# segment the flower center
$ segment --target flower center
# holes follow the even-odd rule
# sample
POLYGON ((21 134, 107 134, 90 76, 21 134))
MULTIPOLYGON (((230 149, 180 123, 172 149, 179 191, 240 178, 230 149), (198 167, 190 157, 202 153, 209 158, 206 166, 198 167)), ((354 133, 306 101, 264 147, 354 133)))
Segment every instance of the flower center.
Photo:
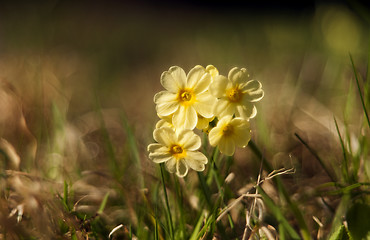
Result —
POLYGON ((234 130, 232 125, 228 124, 229 125, 225 125, 222 129, 223 135, 225 136, 229 136, 233 133, 233 129, 234 130))
POLYGON ((172 145, 170 149, 170 153, 175 157, 178 159, 182 158, 186 156, 186 152, 181 146, 177 145, 172 145))
POLYGON ((227 91, 227 96, 231 102, 239 102, 241 100, 242 96, 242 95, 241 91, 237 88, 232 88, 227 91))
POLYGON ((192 98, 192 94, 188 91, 187 90, 183 91, 180 95, 180 97, 181 101, 186 102, 190 101, 192 98))
POLYGON ((178 146, 179 145, 175 145, 171 147, 173 148, 171 149, 174 154, 178 154, 183 152, 183 151, 182 147, 178 146))

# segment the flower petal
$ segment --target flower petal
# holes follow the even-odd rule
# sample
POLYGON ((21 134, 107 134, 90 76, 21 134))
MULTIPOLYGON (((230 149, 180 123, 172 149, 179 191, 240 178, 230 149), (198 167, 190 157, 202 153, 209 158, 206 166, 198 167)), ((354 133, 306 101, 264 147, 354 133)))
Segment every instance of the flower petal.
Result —
MULTIPOLYGON (((188 88, 195 89, 195 88, 199 83, 202 78, 206 73, 205 68, 199 65, 196 66, 190 70, 187 76, 187 83, 186 87, 188 88)), ((210 80, 210 75, 209 77, 209 82, 210 80)))
MULTIPOLYGON (((203 164, 207 164, 208 163, 208 159, 202 152, 198 151, 190 151, 187 156, 186 159, 187 162, 193 161, 198 162, 203 164)), ((188 166, 190 167, 189 163, 188 166)))
POLYGON ((176 159, 172 157, 171 159, 165 162, 165 166, 168 172, 169 171, 170 173, 174 173, 176 170, 177 161, 176 159))
POLYGON ((180 105, 179 109, 174 113, 172 121, 172 124, 177 128, 192 129, 190 130, 194 129, 197 123, 197 114, 195 110, 192 106, 182 106, 180 105))
POLYGON ((247 103, 243 105, 238 105, 236 108, 235 116, 238 117, 240 117, 246 119, 250 119, 255 117, 257 113, 257 110, 253 103, 247 103))
POLYGON ((170 152, 169 151, 168 147, 166 147, 160 144, 156 144, 157 143, 153 144, 148 145, 149 157, 153 162, 157 163, 160 163, 168 161, 172 156, 170 152))
POLYGON ((249 91, 245 93, 243 97, 243 101, 248 100, 246 101, 252 102, 256 102, 261 100, 264 96, 264 91, 261 89, 260 89, 253 91, 249 91))
POLYGON ((235 67, 229 71, 229 73, 228 77, 233 84, 236 85, 242 84, 247 82, 249 78, 249 75, 246 69, 244 68, 239 68, 235 67))
POLYGON ((234 118, 231 122, 235 129, 233 136, 234 142, 236 146, 240 147, 244 147, 247 145, 251 138, 250 124, 249 123, 246 119, 238 118, 234 118))
POLYGON ((207 67, 206 65, 206 70, 211 76, 213 78, 219 75, 218 69, 212 65, 208 65, 207 67))
POLYGON ((221 127, 214 127, 214 129, 213 127, 209 133, 209 141, 211 145, 212 146, 214 147, 218 145, 220 141, 223 136, 221 127))
POLYGON ((154 95, 154 101, 157 105, 156 106, 156 110, 158 114, 159 115, 163 116, 167 116, 173 113, 178 109, 179 105, 179 104, 176 98, 176 94, 165 91, 162 91, 154 95))
POLYGON ((185 130, 180 130, 178 134, 178 143, 183 146, 184 149, 187 150, 194 151, 200 148, 201 144, 201 140, 199 136, 195 134, 192 130, 188 129, 183 129, 185 130))
POLYGON ((245 89, 249 91, 254 91, 258 90, 262 88, 262 84, 259 81, 255 80, 249 80, 245 85, 243 89, 245 89))
POLYGON ((177 141, 177 137, 174 130, 168 127, 163 127, 161 128, 155 129, 153 132, 153 137, 156 141, 164 146, 170 147, 168 146, 170 146, 177 141))
POLYGON ((177 161, 176 166, 176 174, 180 177, 185 177, 187 175, 188 171, 188 167, 186 163, 183 159, 181 159, 177 161))
POLYGON ((214 116, 213 109, 213 105, 215 104, 216 100, 215 96, 214 98, 208 91, 203 93, 202 93, 197 96, 197 102, 194 103, 194 107, 197 113, 201 115, 205 118, 210 118, 214 116))
POLYGON ((208 161, 207 157, 202 153, 197 151, 195 152, 189 152, 188 151, 187 156, 185 159, 187 165, 192 169, 196 171, 202 171, 205 169, 205 165, 208 161))
POLYGON ((225 138, 225 137, 221 139, 218 145, 219 147, 220 152, 226 155, 230 156, 234 154, 235 150, 235 144, 233 139, 229 137, 225 138))
MULTIPOLYGON (((167 121, 167 119, 160 119, 156 124, 155 128, 156 127, 157 128, 166 127, 173 128, 173 127, 172 123, 167 121)), ((170 121, 172 120, 172 116, 171 115, 171 119, 170 121)))
POLYGON ((211 84, 210 83, 209 89, 210 93, 215 97, 218 98, 225 97, 226 95, 226 88, 227 90, 230 84, 231 87, 231 83, 225 76, 219 75, 217 76, 216 76, 211 84))
POLYGON ((236 109, 236 104, 233 103, 228 101, 228 100, 222 98, 215 102, 214 106, 213 107, 213 111, 216 116, 222 117, 228 115, 232 115, 235 113, 236 109))
POLYGON ((178 90, 184 88, 186 83, 186 75, 183 69, 177 66, 172 66, 169 70, 162 73, 160 81, 163 87, 167 90, 174 93, 178 92, 178 90))

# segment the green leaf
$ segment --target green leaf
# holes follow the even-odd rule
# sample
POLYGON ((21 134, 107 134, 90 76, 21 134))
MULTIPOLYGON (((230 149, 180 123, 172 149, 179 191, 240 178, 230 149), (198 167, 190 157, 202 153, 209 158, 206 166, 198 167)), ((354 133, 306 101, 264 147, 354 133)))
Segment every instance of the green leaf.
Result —
POLYGON ((366 204, 360 203, 355 203, 348 211, 346 215, 346 219, 348 224, 348 229, 350 234, 353 238, 354 239, 368 239, 367 236, 370 236, 370 206, 366 204))
POLYGON ((329 239, 330 240, 347 240, 351 239, 347 231, 347 230, 344 225, 341 225, 341 226, 337 228, 337 230, 333 233, 329 239))
POLYGON ((109 196, 109 192, 107 192, 104 197, 101 204, 100 205, 99 209, 97 213, 100 214, 102 214, 104 210, 109 196))

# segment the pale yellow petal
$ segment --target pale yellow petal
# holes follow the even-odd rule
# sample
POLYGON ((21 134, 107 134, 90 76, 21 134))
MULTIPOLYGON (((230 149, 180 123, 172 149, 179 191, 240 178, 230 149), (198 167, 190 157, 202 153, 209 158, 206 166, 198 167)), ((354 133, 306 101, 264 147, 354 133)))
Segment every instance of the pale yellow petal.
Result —
POLYGON ((234 154, 235 150, 235 146, 234 141, 233 139, 228 137, 229 138, 222 138, 218 144, 220 152, 226 155, 230 156, 234 154))
POLYGON ((238 68, 236 67, 232 69, 229 72, 228 78, 229 78, 231 82, 235 85, 237 85, 245 83, 249 80, 249 75, 246 69, 244 68, 238 68))
POLYGON ((193 105, 197 113, 201 115, 205 118, 211 118, 214 116, 213 109, 213 105, 214 105, 216 101, 216 97, 215 99, 208 91, 203 93, 202 93, 197 96, 197 102, 193 103, 195 104, 193 105))
MULTIPOLYGON (((162 119, 160 120, 156 123, 156 128, 167 127, 173 128, 175 126, 171 125, 173 124, 164 119, 162 119)), ((172 117, 171 115, 171 119, 172 121, 172 117)))
POLYGON ((160 80, 163 87, 167 90, 174 93, 177 93, 179 89, 181 89, 185 87, 186 81, 186 75, 183 69, 177 66, 172 66, 169 70, 162 73, 161 78, 160 80))
POLYGON ((183 159, 179 160, 178 160, 176 164, 176 174, 180 177, 185 177, 187 175, 188 171, 188 167, 186 163, 183 159))
POLYGON ((203 164, 203 165, 208 163, 208 160, 206 156, 202 153, 198 151, 190 151, 189 153, 188 151, 186 158, 185 158, 188 165, 191 168, 198 171, 200 171, 193 167, 195 163, 198 164, 203 164))
POLYGON ((236 110, 236 104, 228 101, 229 100, 223 99, 218 99, 220 100, 216 101, 213 107, 213 111, 215 115, 221 117, 234 114, 236 110))
POLYGON ((153 135, 153 136, 156 141, 164 146, 170 147, 168 146, 170 146, 177 141, 177 137, 174 130, 170 128, 166 127, 162 127, 164 128, 159 128, 154 130, 153 135))
POLYGON ((253 91, 254 91, 258 90, 262 88, 262 84, 259 81, 255 80, 249 80, 245 85, 242 90, 253 91))
POLYGON ((213 121, 214 117, 209 118, 205 118, 201 116, 198 115, 198 121, 196 127, 197 128, 201 130, 206 129, 209 125, 210 122, 213 121))
POLYGON ((176 171, 176 165, 177 161, 176 159, 172 157, 172 158, 165 162, 165 166, 168 172, 169 171, 171 173, 177 172, 176 171))
MULTIPOLYGON (((205 69, 202 66, 198 65, 196 66, 190 70, 187 76, 187 83, 186 87, 194 90, 199 83, 202 78, 206 73, 205 69)), ((210 75, 209 77, 209 82, 210 80, 210 75)), ((208 73, 207 75, 209 75, 208 73)))
POLYGON ((214 78, 219 75, 218 69, 212 65, 208 65, 207 67, 206 65, 206 70, 209 74, 210 72, 211 77, 214 78))
POLYGON ((260 89, 253 91, 249 91, 245 93, 243 97, 243 101, 246 100, 250 102, 256 102, 261 100, 264 96, 264 91, 261 89, 260 89))
POLYGON ((214 129, 213 127, 209 133, 209 141, 211 145, 212 146, 214 147, 218 145, 222 137, 223 137, 222 130, 220 127, 214 127, 214 129))
POLYGON ((239 147, 243 147, 247 145, 251 138, 250 124, 249 123, 246 119, 238 118, 234 118, 231 122, 231 123, 234 127, 235 130, 233 135, 234 143, 239 147))
POLYGON ((192 151, 199 149, 201 145, 201 140, 199 136, 195 134, 192 130, 188 129, 183 129, 185 130, 180 130, 178 133, 178 142, 184 149, 192 151))
POLYGON ((148 147, 149 154, 149 158, 154 162, 156 163, 160 163, 168 161, 172 156, 170 152, 169 151, 168 147, 166 147, 160 144, 150 144, 148 147))
POLYGON ((240 117, 246 119, 250 119, 255 117, 257 113, 257 110, 254 104, 247 102, 249 103, 247 103, 243 105, 238 105, 236 109, 235 115, 236 117, 240 117))
POLYGON ((182 106, 180 105, 179 109, 175 112, 173 116, 172 123, 175 127, 181 129, 181 128, 188 129, 194 129, 197 123, 197 114, 195 110, 192 106, 182 106))
POLYGON ((157 104, 156 107, 157 114, 163 116, 167 116, 173 113, 178 109, 179 105, 179 104, 176 98, 176 94, 165 91, 161 91, 154 96, 154 102, 157 104))
POLYGON ((209 89, 210 93, 215 97, 218 98, 225 97, 226 95, 226 89, 228 89, 231 85, 231 83, 225 76, 219 75, 217 76, 216 76, 211 84, 210 83, 209 89))
POLYGON ((209 87, 211 82, 211 78, 210 74, 206 73, 200 78, 200 79, 194 88, 194 92, 195 94, 199 94, 204 92, 208 90, 209 87))

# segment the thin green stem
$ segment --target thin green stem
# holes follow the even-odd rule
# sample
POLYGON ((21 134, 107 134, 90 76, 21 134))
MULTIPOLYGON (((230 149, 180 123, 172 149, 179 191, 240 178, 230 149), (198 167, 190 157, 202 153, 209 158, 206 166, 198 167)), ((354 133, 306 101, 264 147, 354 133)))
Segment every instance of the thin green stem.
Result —
POLYGON ((165 197, 165 201, 167 210, 167 214, 169 229, 171 239, 174 239, 174 234, 172 218, 171 211, 169 204, 167 192, 165 184, 164 175, 163 162, 161 165, 160 163, 161 176, 162 184, 165 197))
POLYGON ((346 152, 344 145, 344 144, 339 128, 335 117, 334 116, 334 120, 337 132, 340 142, 343 154, 343 160, 344 166, 342 167, 342 171, 344 175, 344 178, 347 182, 349 179, 348 166, 348 162, 346 152))
POLYGON ((358 77, 356 69, 354 64, 353 59, 351 54, 349 54, 353 70, 355 77, 356 82, 358 89, 361 101, 365 116, 366 116, 367 121, 369 128, 370 126, 370 121, 367 110, 365 104, 362 92, 361 93, 361 88, 360 86, 358 77))
POLYGON ((329 170, 326 166, 323 161, 318 155, 303 139, 296 133, 295 134, 295 135, 298 139, 311 153, 319 162, 321 166, 322 166, 324 170, 333 182, 336 182, 336 178, 329 170))

